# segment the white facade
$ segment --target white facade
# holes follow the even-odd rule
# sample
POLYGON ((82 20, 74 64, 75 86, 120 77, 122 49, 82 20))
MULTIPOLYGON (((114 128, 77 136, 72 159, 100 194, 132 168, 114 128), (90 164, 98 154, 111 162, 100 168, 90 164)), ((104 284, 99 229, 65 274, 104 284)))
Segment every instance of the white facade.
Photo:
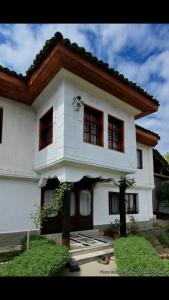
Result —
MULTIPOLYGON (((34 228, 31 214, 35 212, 35 205, 40 205, 41 199, 41 186, 43 186, 45 179, 57 177, 61 181, 66 181, 77 182, 85 176, 93 178, 100 177, 105 179, 112 178, 116 183, 122 175, 128 175, 136 178, 136 185, 132 192, 138 193, 139 205, 139 213, 135 216, 140 221, 148 221, 153 218, 152 203, 152 190, 154 186, 152 148, 142 144, 136 144, 135 116, 139 111, 126 103, 89 83, 68 71, 62 69, 51 81, 35 101, 31 107, 2 97, 0 99, 0 105, 3 109, 3 127, 2 144, 0 144, 0 211, 3 212, 0 218, 0 233, 26 231, 34 228), (72 98, 80 94, 84 103, 104 112, 104 147, 97 146, 89 144, 83 142, 83 106, 79 112, 73 110, 72 103, 72 98), (108 149, 108 114, 124 121, 124 153, 108 149), (53 106, 53 143, 39 151, 39 119, 53 106), (143 156, 143 169, 138 171, 136 152, 137 148, 142 150, 143 156)), ((93 219, 93 225, 100 225, 109 224, 119 216, 109 215, 108 204, 108 192, 119 190, 113 183, 109 184, 99 184, 94 188, 93 219)))

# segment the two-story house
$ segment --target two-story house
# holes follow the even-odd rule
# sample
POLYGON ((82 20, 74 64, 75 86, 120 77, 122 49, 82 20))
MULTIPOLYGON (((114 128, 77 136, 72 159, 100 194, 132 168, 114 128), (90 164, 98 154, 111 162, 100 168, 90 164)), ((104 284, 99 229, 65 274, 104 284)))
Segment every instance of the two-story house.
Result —
MULTIPOLYGON (((127 221, 129 214, 133 213, 140 224, 151 224, 153 219, 152 196, 152 191, 154 187, 153 160, 152 148, 157 144, 159 138, 157 134, 135 125, 135 120, 158 110, 158 101, 133 83, 129 81, 92 55, 63 37, 59 32, 52 39, 48 41, 24 77, 1 67, 0 74, 0 234, 23 234, 27 231, 36 229, 31 215, 36 213, 37 207, 53 201, 55 195, 54 191, 60 182, 74 182, 74 187, 70 199, 70 215, 71 231, 96 228, 119 219, 119 190, 116 184, 122 175, 135 176, 136 184, 134 188, 127 190, 126 199, 127 221)), ((55 215, 50 215, 43 228, 43 233, 60 232, 62 224, 62 213, 55 215)))

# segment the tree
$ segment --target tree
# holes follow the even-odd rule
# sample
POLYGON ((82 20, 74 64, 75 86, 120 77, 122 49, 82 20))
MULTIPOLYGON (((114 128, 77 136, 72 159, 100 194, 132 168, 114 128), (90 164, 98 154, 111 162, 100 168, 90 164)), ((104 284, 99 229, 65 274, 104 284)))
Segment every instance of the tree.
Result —
POLYGON ((169 164, 169 153, 168 151, 165 155, 164 153, 164 157, 169 164))
POLYGON ((129 178, 125 176, 122 176, 118 182, 119 184, 119 190, 120 192, 119 197, 119 201, 120 219, 120 235, 122 236, 126 236, 126 214, 125 195, 126 189, 133 187, 135 184, 135 179, 133 178, 129 178))

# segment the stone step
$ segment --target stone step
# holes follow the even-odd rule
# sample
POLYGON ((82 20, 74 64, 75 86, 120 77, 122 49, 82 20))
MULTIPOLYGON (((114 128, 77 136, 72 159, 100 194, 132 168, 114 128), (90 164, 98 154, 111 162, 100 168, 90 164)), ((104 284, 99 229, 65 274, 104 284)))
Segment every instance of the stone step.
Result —
POLYGON ((95 251, 87 253, 76 255, 72 255, 72 256, 79 265, 80 265, 90 262, 95 261, 101 256, 106 255, 106 256, 108 255, 113 256, 114 254, 114 250, 111 245, 111 248, 103 250, 95 251))
POLYGON ((20 246, 22 245, 12 245, 14 246, 10 246, 0 247, 0 253, 8 253, 14 251, 20 251, 22 247, 20 246))
POLYGON ((94 251, 94 252, 97 251, 109 249, 112 249, 112 245, 108 243, 103 244, 103 242, 101 245, 93 246, 87 246, 80 248, 82 249, 78 249, 70 250, 69 253, 73 256, 75 256, 87 253, 90 253, 94 251))

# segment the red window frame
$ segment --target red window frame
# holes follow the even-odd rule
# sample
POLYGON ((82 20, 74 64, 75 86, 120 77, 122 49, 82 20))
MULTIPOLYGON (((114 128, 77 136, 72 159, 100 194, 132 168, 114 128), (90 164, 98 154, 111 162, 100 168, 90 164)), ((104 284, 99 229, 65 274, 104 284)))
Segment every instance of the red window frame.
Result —
POLYGON ((39 150, 43 149, 52 143, 53 143, 53 107, 52 107, 40 118, 39 123, 39 150))
POLYGON ((124 121, 121 120, 114 117, 110 115, 108 115, 108 147, 109 149, 121 152, 124 152, 124 121))
POLYGON ((104 122, 103 117, 103 112, 88 105, 84 105, 84 114, 83 133, 83 140, 84 142, 98 146, 102 146, 103 148, 104 142, 104 137, 103 139, 104 134, 104 130, 103 126, 104 122))

